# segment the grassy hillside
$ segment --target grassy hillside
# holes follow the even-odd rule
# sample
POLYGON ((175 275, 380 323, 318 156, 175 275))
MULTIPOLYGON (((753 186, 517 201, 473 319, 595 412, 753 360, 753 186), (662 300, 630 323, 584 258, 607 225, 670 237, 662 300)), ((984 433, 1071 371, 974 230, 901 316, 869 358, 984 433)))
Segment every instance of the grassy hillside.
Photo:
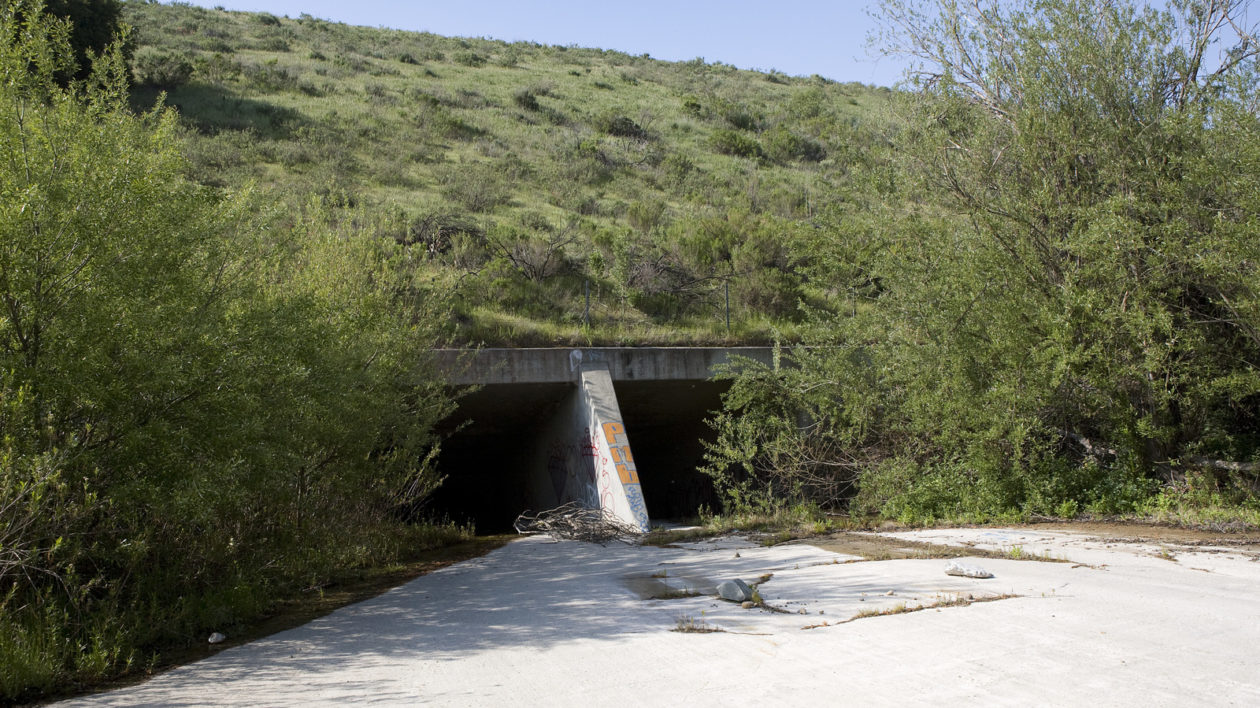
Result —
POLYGON ((796 336, 802 303, 828 308, 834 294, 810 272, 818 215, 834 207, 869 164, 892 92, 853 84, 756 72, 700 61, 670 63, 613 51, 472 39, 335 24, 307 16, 295 18, 128 1, 125 16, 137 33, 135 105, 147 108, 165 90, 167 103, 179 108, 194 180, 233 188, 250 184, 274 196, 276 218, 287 221, 316 206, 341 211, 365 238, 390 238, 406 243, 417 286, 456 293, 449 331, 458 342, 524 344, 754 341, 796 336), (583 325, 587 286, 590 290, 590 326, 583 325), (729 286, 731 333, 724 324, 729 286))

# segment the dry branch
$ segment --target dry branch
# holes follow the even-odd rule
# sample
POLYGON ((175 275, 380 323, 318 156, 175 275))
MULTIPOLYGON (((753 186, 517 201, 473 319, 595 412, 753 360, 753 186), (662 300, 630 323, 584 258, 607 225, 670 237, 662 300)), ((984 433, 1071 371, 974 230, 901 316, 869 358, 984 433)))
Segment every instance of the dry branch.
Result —
POLYGON ((521 534, 545 533, 557 540, 564 539, 585 541, 603 545, 613 541, 633 544, 641 534, 637 528, 621 520, 605 509, 584 507, 576 502, 570 502, 553 509, 536 513, 524 512, 514 521, 514 529, 521 534))

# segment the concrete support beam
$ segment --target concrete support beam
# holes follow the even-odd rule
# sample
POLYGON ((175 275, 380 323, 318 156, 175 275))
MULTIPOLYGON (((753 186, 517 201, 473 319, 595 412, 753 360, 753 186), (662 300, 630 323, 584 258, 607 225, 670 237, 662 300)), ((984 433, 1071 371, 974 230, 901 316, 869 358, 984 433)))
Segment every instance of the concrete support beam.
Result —
POLYGON ((530 471, 530 495, 541 510, 553 508, 569 502, 576 502, 588 508, 601 508, 616 518, 642 532, 649 531, 649 519, 636 466, 614 390, 612 378, 606 364, 579 364, 577 387, 559 407, 541 438, 530 471))

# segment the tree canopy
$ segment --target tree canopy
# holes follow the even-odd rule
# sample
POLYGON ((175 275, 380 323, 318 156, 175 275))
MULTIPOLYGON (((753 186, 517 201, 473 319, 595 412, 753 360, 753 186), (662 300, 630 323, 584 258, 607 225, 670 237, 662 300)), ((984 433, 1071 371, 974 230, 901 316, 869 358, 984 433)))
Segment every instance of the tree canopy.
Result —
POLYGON ((188 182, 178 148, 176 115, 167 109, 136 116, 128 107, 126 64, 116 46, 92 64, 92 80, 60 86, 56 77, 69 63, 69 27, 40 16, 34 4, 12 3, 0 15, 0 245, 0 700, 11 700, 82 677, 109 675, 162 642, 240 621, 265 609, 273 588, 316 584, 330 569, 392 557, 422 528, 402 524, 438 482, 431 464, 432 424, 449 410, 448 398, 425 361, 434 341, 431 310, 440 299, 411 285, 394 243, 354 238, 352 225, 315 207, 278 226, 248 191, 225 192, 188 182))
MULTIPOLYGON (((1241 25, 1246 3, 1183 0, 1164 11, 1112 0, 917 3, 890 0, 883 5, 891 49, 920 58, 894 140, 902 195, 886 213, 875 246, 838 240, 830 245, 837 273, 877 285, 855 289, 855 317, 824 319, 830 354, 806 357, 807 378, 795 398, 817 423, 806 430, 840 439, 848 455, 865 461, 857 507, 895 516, 1037 513, 1089 508, 1108 513, 1133 507, 1165 485, 1205 484, 1246 490, 1252 482, 1220 479, 1256 469, 1260 454, 1260 359, 1256 201, 1260 188, 1260 125, 1257 121, 1257 47, 1254 31, 1241 25), (835 394, 820 404, 816 392, 823 383, 835 394)), ((836 214, 835 233, 843 232, 848 215, 836 214)), ((717 464, 742 458, 730 447, 717 464)))

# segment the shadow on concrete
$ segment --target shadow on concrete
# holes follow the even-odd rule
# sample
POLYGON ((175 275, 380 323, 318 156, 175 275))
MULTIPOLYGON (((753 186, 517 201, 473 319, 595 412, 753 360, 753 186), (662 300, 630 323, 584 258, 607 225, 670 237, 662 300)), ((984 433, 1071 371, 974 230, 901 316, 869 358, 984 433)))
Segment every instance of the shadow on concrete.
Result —
MULTIPOLYGON (((283 686, 283 694, 250 694, 259 703, 296 705, 340 695, 355 695, 355 701, 394 703, 417 699, 417 693, 397 681, 397 667, 472 660, 482 651, 505 648, 528 653, 543 652, 559 644, 586 640, 614 643, 627 634, 669 631, 674 617, 656 601, 641 601, 625 582, 627 573, 642 575, 659 569, 662 559, 682 557, 683 551, 573 542, 556 543, 538 537, 524 539, 479 558, 440 570, 364 602, 352 605, 303 626, 228 650, 195 664, 177 669, 139 686, 83 699, 85 705, 203 705, 217 701, 202 690, 210 686, 242 686, 283 686), (372 677, 377 670, 392 680, 380 684, 372 677)), ((815 557, 818 551, 804 546, 782 554, 781 564, 800 563, 815 557)), ((424 693, 424 700, 452 700, 456 697, 424 693)))

